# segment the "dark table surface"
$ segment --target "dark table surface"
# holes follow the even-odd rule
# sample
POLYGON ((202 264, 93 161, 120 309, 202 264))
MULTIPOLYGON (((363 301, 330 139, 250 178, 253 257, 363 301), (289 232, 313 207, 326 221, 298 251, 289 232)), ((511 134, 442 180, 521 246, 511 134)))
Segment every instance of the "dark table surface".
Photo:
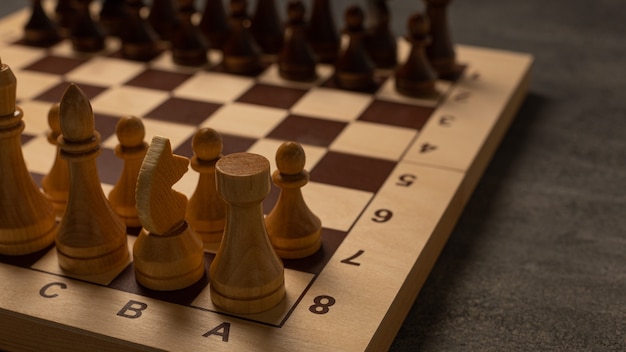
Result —
MULTIPOLYGON (((449 13, 454 40, 460 43, 532 53, 536 60, 529 94, 473 196, 393 344, 391 351, 524 351, 547 350, 580 351, 626 351, 626 26, 624 2, 620 0, 569 1, 515 0, 457 0, 452 3, 449 13)), ((397 17, 423 8, 422 1, 390 1, 396 34, 403 34, 405 26, 397 17)), ((1 0, 0 15, 5 15, 27 4, 27 0, 1 0)), ((332 0, 338 19, 345 5, 364 1, 332 0)))

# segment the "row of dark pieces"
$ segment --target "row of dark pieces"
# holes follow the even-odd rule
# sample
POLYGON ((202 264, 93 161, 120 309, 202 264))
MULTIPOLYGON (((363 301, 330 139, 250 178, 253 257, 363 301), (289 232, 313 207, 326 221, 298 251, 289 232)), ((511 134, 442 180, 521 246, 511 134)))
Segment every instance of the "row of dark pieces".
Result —
MULTIPOLYGON (((263 69, 262 54, 278 55, 279 72, 286 79, 300 81, 314 80, 316 76, 316 62, 335 63, 339 72, 344 71, 346 79, 339 79, 338 85, 344 89, 369 90, 373 84, 373 68, 393 68, 398 64, 396 40, 389 30, 389 11, 385 1, 372 1, 368 15, 373 19, 368 30, 364 28, 364 13, 356 6, 352 6, 346 11, 344 32, 351 38, 342 58, 339 35, 335 28, 332 12, 328 1, 314 1, 308 24, 305 18, 305 8, 301 1, 290 1, 287 8, 288 18, 286 28, 282 24, 273 0, 259 0, 254 14, 250 19, 246 0, 231 0, 228 19, 221 0, 207 0, 199 22, 191 19, 196 13, 193 1, 180 1, 177 6, 174 0, 154 0, 148 12, 142 0, 106 0, 102 3, 97 22, 92 19, 90 8, 92 0, 58 0, 55 10, 54 21, 50 20, 39 1, 34 1, 32 15, 25 28, 24 43, 32 45, 45 46, 53 44, 65 37, 69 37, 75 50, 81 52, 97 52, 104 49, 106 35, 118 36, 122 39, 121 56, 131 60, 149 61, 167 48, 171 49, 174 63, 200 67, 207 64, 207 49, 211 47, 223 50, 223 69, 229 73, 255 75, 263 69)), ((433 5, 427 0, 427 13, 434 24, 420 24, 416 30, 409 24, 408 41, 420 43, 426 51, 434 69, 441 76, 449 75, 455 67, 454 53, 447 29, 445 4, 433 5)), ((423 90, 423 80, 427 80, 427 90, 432 90, 434 75, 420 62, 411 64, 411 71, 420 71, 407 79, 420 82, 409 82, 410 86, 420 87, 417 93, 423 90)))

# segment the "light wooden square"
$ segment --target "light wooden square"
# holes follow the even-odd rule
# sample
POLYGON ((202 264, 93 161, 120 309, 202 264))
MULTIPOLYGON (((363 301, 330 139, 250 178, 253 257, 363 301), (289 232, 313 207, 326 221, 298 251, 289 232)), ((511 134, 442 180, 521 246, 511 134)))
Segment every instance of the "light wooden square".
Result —
POLYGON ((331 150, 371 157, 392 160, 399 160, 401 156, 406 150, 417 133, 415 130, 411 129, 361 121, 355 121, 346 127, 330 146, 331 150))

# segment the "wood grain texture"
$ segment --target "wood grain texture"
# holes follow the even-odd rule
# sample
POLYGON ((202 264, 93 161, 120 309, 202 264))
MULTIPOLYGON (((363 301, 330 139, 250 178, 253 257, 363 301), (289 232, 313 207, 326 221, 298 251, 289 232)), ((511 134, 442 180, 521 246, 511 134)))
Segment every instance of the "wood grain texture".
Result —
POLYGON ((0 164, 2 168, 0 175, 0 186, 3 190, 0 194, 0 254, 21 255, 35 252, 44 248, 52 243, 56 234, 55 214, 52 205, 38 189, 28 171, 23 158, 20 140, 20 135, 24 129, 23 114, 22 110, 16 106, 16 94, 17 80, 10 67, 0 61, 0 164))
MULTIPOLYGON (((21 268, 13 264, 0 264, 0 279, 13 284, 3 287, 0 303, 0 346, 27 349, 43 345, 49 350, 84 350, 90 343, 100 349, 125 347, 131 350, 292 350, 383 350, 387 348, 421 287, 472 191, 526 93, 532 59, 529 55, 459 45, 457 49, 459 63, 467 64, 466 74, 448 88, 442 100, 431 104, 430 118, 417 132, 392 134, 403 138, 385 137, 385 133, 398 128, 381 125, 395 116, 385 116, 373 123, 350 111, 366 109, 353 95, 337 90, 324 96, 335 110, 328 112, 319 101, 308 99, 330 88, 315 86, 291 111, 308 116, 324 116, 349 122, 339 137, 324 147, 305 145, 312 180, 303 190, 307 203, 324 222, 324 240, 347 233, 315 274, 289 268, 285 270, 285 298, 268 311, 251 314, 230 313, 210 303, 210 284, 184 303, 172 303, 141 291, 126 291, 118 287, 90 284, 88 280, 74 280, 42 266, 43 260, 38 260, 34 270, 21 268), (396 161, 377 186, 350 190, 314 177, 329 154, 338 155, 338 150, 346 150, 363 158, 363 154, 396 161), (33 336, 22 328, 39 329, 39 345, 26 341, 16 344, 15 338, 33 336), (358 204, 358 212, 351 218, 351 204, 358 204)), ((212 115, 205 123, 257 141, 242 148, 272 158, 280 142, 275 138, 261 138, 269 129, 261 121, 271 121, 272 126, 281 122, 265 108, 255 111, 240 109, 237 113, 212 115), (254 121, 253 127, 243 121, 254 121)), ((176 91, 199 100, 204 95, 216 97, 242 82, 240 76, 236 81, 214 87, 197 83, 176 91)), ((374 99, 385 98, 387 102, 411 104, 417 100, 393 93, 393 78, 389 78, 374 99)), ((166 130, 180 146, 188 142, 195 129, 169 122, 166 130)), ((198 179, 182 179, 178 186, 190 195, 198 179)), ((364 182, 373 175, 365 172, 347 174, 352 182, 364 182)), ((230 101, 220 109, 225 113, 234 104, 230 101)), ((214 82, 218 75, 202 72, 214 82)), ((17 38, 3 26, 7 38, 17 38)), ((151 134, 159 124, 147 127, 151 134)), ((143 105, 157 104, 141 99, 143 105)), ((401 53, 409 50, 400 44, 401 53)), ((5 54, 17 57, 10 49, 5 54)), ((68 77, 79 77, 75 71, 68 77)), ((15 51, 24 56, 25 50, 15 51)))
POLYGON ((191 166, 199 175, 196 188, 189 200, 186 213, 186 218, 192 228, 201 236, 205 249, 216 252, 222 239, 226 218, 226 204, 218 195, 216 187, 215 164, 222 155, 222 136, 214 130, 209 128, 202 128, 197 131, 192 140, 192 147, 194 154, 191 160, 191 166))
POLYGON ((266 217, 266 225, 270 240, 277 254, 283 259, 294 259, 303 258, 313 254, 321 248, 321 234, 322 224, 320 220, 308 207, 302 195, 301 188, 309 182, 309 174, 304 168, 306 157, 302 146, 294 142, 284 142, 277 151, 276 156, 277 171, 275 170, 272 177, 273 181, 281 190, 278 200, 271 212, 266 217))
POLYGON ((126 243, 126 226, 112 209, 102 190, 95 160, 100 152, 100 137, 95 128, 94 116, 89 100, 78 86, 71 84, 64 93, 60 105, 60 122, 62 133, 59 143, 62 157, 66 159, 69 165, 70 184, 68 201, 64 216, 61 221, 55 241, 58 254, 60 267, 70 273, 79 274, 97 274, 119 269, 128 263, 129 255, 126 243))
POLYGON ((133 246, 133 254, 136 280, 142 285, 151 289, 165 291, 182 289, 198 281, 204 274, 203 244, 199 236, 190 228, 185 220, 187 197, 171 188, 187 172, 188 159, 173 154, 169 140, 156 135, 152 140, 139 174, 136 193, 139 218, 144 228, 133 246))
POLYGON ((234 153, 221 158, 216 164, 217 188, 220 195, 229 206, 222 243, 210 268, 211 286, 211 299, 218 306, 230 312, 247 314, 265 311, 277 305, 285 296, 284 270, 283 265, 271 246, 264 223, 262 207, 261 203, 270 192, 269 173, 269 161, 262 156, 249 153, 234 153))

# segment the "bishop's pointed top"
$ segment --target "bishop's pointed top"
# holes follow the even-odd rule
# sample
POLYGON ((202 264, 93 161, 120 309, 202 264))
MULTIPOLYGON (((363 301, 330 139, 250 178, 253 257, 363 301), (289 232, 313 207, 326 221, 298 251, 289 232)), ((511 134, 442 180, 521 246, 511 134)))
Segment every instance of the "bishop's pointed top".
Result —
POLYGON ((82 141, 90 139, 94 137, 95 121, 91 105, 88 99, 82 90, 76 85, 72 83, 66 90, 60 102, 60 118, 61 130, 65 139, 69 141, 82 141))

